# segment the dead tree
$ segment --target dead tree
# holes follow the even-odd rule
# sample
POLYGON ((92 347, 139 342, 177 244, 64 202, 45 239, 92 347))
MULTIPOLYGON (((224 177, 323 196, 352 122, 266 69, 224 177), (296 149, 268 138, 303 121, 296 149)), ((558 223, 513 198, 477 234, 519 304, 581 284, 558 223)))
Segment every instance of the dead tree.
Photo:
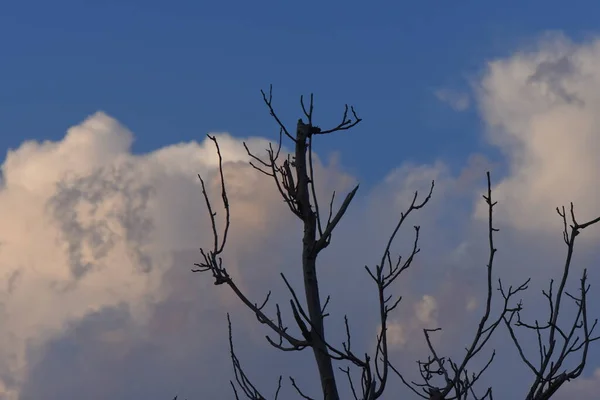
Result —
MULTIPOLYGON (((389 315, 399 304, 403 297, 389 294, 390 285, 409 267, 418 253, 419 226, 415 226, 411 253, 405 259, 392 257, 390 248, 407 217, 427 204, 433 193, 434 181, 425 197, 420 202, 416 191, 410 205, 400 216, 385 246, 378 264, 373 268, 365 267, 376 288, 380 329, 376 339, 374 354, 361 356, 353 352, 348 317, 344 317, 346 336, 339 347, 327 337, 324 322, 328 297, 324 303, 320 296, 317 262, 318 256, 330 243, 333 232, 345 213, 358 190, 358 185, 346 195, 339 209, 333 210, 335 191, 332 196, 326 219, 318 201, 314 182, 313 141, 316 137, 350 129, 361 122, 354 109, 346 105, 341 122, 333 128, 322 129, 313 123, 313 94, 307 108, 301 96, 301 105, 306 121, 298 120, 295 133, 290 132, 274 111, 271 88, 268 94, 261 92, 265 103, 279 128, 278 145, 269 144, 266 160, 255 155, 245 146, 254 168, 272 179, 289 210, 303 222, 303 231, 301 264, 303 273, 304 299, 301 300, 283 272, 281 277, 290 294, 290 308, 296 324, 296 334, 284 325, 280 306, 276 303, 274 317, 267 315, 266 309, 271 291, 260 305, 250 299, 241 291, 227 271, 222 258, 230 226, 230 207, 224 177, 220 150, 216 137, 208 136, 214 143, 218 154, 222 204, 225 216, 223 233, 218 232, 215 212, 208 196, 203 178, 198 174, 211 223, 214 241, 211 250, 200 249, 203 259, 192 271, 212 273, 215 285, 227 285, 256 316, 259 322, 269 327, 277 338, 266 337, 269 344, 282 351, 301 351, 309 348, 313 351, 324 400, 340 400, 334 364, 344 364, 345 368, 335 365, 343 372, 355 400, 373 400, 382 397, 391 373, 395 374, 418 397, 432 400, 493 399, 492 388, 487 388, 482 395, 476 393, 474 385, 494 359, 495 351, 491 352, 488 362, 476 373, 468 369, 470 361, 481 352, 499 326, 506 326, 522 359, 533 373, 534 379, 526 400, 549 399, 563 383, 579 376, 584 368, 590 342, 599 338, 592 336, 597 320, 590 324, 587 314, 586 295, 589 289, 584 270, 578 296, 567 294, 565 287, 569 275, 576 236, 584 229, 600 221, 600 217, 582 224, 576 222, 572 203, 570 215, 571 221, 569 232, 566 213, 557 209, 564 222, 564 240, 567 246, 567 256, 558 291, 554 294, 552 280, 548 292, 543 292, 551 307, 547 322, 530 324, 521 320, 522 303, 512 304, 514 296, 528 288, 529 279, 518 286, 505 288, 498 278, 498 289, 502 297, 502 309, 493 313, 492 304, 494 275, 493 267, 496 250, 494 246, 493 207, 490 174, 487 172, 487 194, 483 196, 488 206, 488 234, 489 254, 486 285, 487 293, 485 309, 465 355, 459 361, 440 355, 433 346, 429 336, 441 328, 423 330, 430 355, 427 360, 418 362, 422 382, 408 381, 389 359, 387 328, 389 315), (526 355, 515 334, 515 327, 524 327, 536 332, 539 345, 539 363, 536 367, 526 355), (559 328, 558 319, 563 295, 573 299, 579 311, 570 328, 559 328), (578 366, 571 370, 562 369, 565 358, 577 352, 581 358, 578 366), (284 156, 281 150, 284 136, 293 143, 294 152, 284 156), (351 367, 358 369, 360 376, 359 385, 352 380, 351 367)), ((237 400, 241 394, 252 400, 266 399, 248 378, 234 352, 231 325, 228 315, 230 352, 236 380, 230 382, 237 400)), ((301 398, 310 399, 298 386, 291 376, 290 383, 301 398)), ((277 400, 282 384, 281 375, 273 398, 277 400)))

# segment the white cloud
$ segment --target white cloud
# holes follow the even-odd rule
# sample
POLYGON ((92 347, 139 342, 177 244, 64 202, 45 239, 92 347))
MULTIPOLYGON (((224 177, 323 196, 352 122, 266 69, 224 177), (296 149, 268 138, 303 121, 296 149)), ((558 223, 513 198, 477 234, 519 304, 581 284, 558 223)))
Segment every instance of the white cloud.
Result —
POLYGON ((424 295, 419 303, 415 304, 415 313, 417 318, 421 323, 429 325, 435 325, 437 320, 436 316, 438 307, 436 299, 430 295, 424 295))
MULTIPOLYGON (((408 341, 408 339, 404 325, 402 322, 398 322, 390 321, 387 332, 389 346, 392 348, 404 348, 408 341)), ((380 327, 378 333, 382 330, 380 327)))
MULTIPOLYGON (((388 325, 389 347, 394 350, 404 349, 407 345, 416 346, 423 344, 423 329, 433 329, 438 328, 437 315, 438 309, 437 300, 432 295, 424 295, 412 304, 413 314, 404 315, 401 319, 390 320, 388 325)), ((440 335, 434 336, 434 343, 438 342, 440 335)))
MULTIPOLYGON (((2 168, 4 184, 0 191, 0 262, 4 285, 0 290, 1 317, 0 332, 0 357, 5 367, 0 376, 12 382, 4 395, 11 400, 27 375, 27 348, 37 346, 62 332, 68 323, 105 308, 126 304, 137 322, 148 320, 150 307, 168 295, 161 286, 163 276, 172 266, 172 251, 181 248, 197 248, 206 219, 196 173, 203 173, 212 189, 216 188, 214 170, 217 162, 212 141, 170 146, 144 156, 134 156, 128 151, 134 137, 125 127, 103 113, 97 113, 69 130, 63 140, 56 142, 27 142, 17 149, 8 153, 2 168)), ((236 177, 247 176, 238 181, 230 180, 236 229, 239 233, 269 229, 274 225, 265 223, 267 211, 272 220, 277 218, 277 213, 269 212, 269 191, 261 188, 266 185, 247 174, 249 167, 235 167, 237 161, 247 161, 248 157, 240 141, 222 133, 219 137, 228 175, 237 168, 236 177), (248 197, 259 200, 248 203, 248 197)), ((264 139, 248 140, 250 148, 264 149, 267 143, 264 139)))
MULTIPOLYGON (((596 40, 576 45, 560 35, 548 35, 536 47, 525 52, 517 52, 511 57, 490 62, 478 91, 478 97, 490 142, 499 147, 507 157, 509 165, 509 175, 494 187, 495 197, 503 206, 497 210, 500 217, 507 217, 512 225, 520 229, 554 231, 562 226, 554 207, 574 202, 580 222, 596 217, 600 207, 600 194, 597 183, 600 178, 600 74, 600 41, 596 40)), ((485 211, 482 203, 479 210, 480 216, 485 211)), ((598 232, 593 237, 600 237, 598 232)))

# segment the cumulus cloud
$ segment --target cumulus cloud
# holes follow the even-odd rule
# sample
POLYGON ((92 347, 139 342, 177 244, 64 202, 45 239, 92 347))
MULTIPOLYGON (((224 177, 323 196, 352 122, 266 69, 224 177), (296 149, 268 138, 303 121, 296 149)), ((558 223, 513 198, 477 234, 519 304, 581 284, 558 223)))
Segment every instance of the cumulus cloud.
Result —
MULTIPOLYGON (((151 308, 167 296, 163 282, 164 275, 173 265, 172 252, 181 248, 193 248, 198 246, 205 217, 198 212, 199 195, 196 172, 206 174, 213 188, 218 181, 212 172, 217 163, 212 142, 182 144, 165 148, 143 156, 134 156, 128 151, 134 137, 125 127, 103 113, 97 113, 69 130, 60 142, 26 142, 16 150, 9 152, 2 166, 4 181, 0 193, 0 244, 0 263, 5 284, 0 293, 3 323, 0 328, 0 354, 4 364, 3 373, 6 398, 14 398, 27 375, 27 351, 62 333, 67 324, 109 307, 127 306, 133 321, 144 322, 151 318, 151 308)), ((269 201, 244 202, 243 198, 265 199, 270 192, 247 176, 247 167, 240 168, 236 162, 248 159, 242 144, 228 135, 220 135, 219 140, 229 167, 226 171, 239 179, 230 179, 236 224, 241 234, 251 230, 260 238, 260 232, 277 225, 257 220, 269 210, 269 201), (232 174, 232 168, 241 172, 232 174)), ((251 148, 264 149, 267 143, 264 139, 251 139, 247 141, 251 148)), ((277 213, 270 212, 270 216, 276 219, 277 213)))
POLYGON ((469 94, 445 88, 434 91, 435 97, 442 102, 447 104, 456 111, 463 111, 467 110, 470 106, 471 101, 469 94))
MULTIPOLYGON (((491 143, 499 147, 507 157, 509 173, 495 188, 496 197, 506 205, 498 212, 506 216, 512 225, 520 229, 553 231, 560 228, 561 222, 555 211, 555 207, 569 204, 573 200, 580 222, 595 217, 600 201, 597 185, 600 168, 600 96, 600 41, 595 40, 581 44, 574 44, 562 35, 545 35, 537 46, 526 51, 516 53, 509 58, 491 61, 478 88, 478 98, 482 115, 487 126, 487 136, 491 143)), ((598 231, 593 237, 599 237, 598 231)))

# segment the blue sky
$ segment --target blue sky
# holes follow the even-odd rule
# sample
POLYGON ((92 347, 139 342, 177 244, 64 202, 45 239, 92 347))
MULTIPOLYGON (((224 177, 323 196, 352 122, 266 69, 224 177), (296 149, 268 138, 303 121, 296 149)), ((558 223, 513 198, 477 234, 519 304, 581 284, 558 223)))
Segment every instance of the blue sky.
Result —
MULTIPOLYGON (((307 1, 302 2, 108 1, 21 1, 0 4, 0 144, 2 181, 0 185, 0 281, 0 335, 0 400, 69 399, 86 394, 90 400, 154 398, 225 399, 232 368, 223 350, 227 345, 225 311, 231 312, 239 355, 250 368, 257 386, 271 388, 278 372, 291 373, 318 399, 313 362, 308 352, 291 362, 287 354, 269 352, 262 329, 231 293, 189 270, 198 259, 198 247, 213 241, 196 174, 204 175, 210 195, 218 195, 217 160, 207 132, 220 133, 232 211, 232 228, 223 263, 252 299, 262 299, 269 289, 280 304, 287 304, 289 296, 277 278, 284 271, 295 285, 301 284, 297 261, 300 230, 270 181, 251 168, 240 139, 248 137, 251 149, 263 149, 278 131, 259 94, 273 84, 275 108, 290 128, 301 115, 299 96, 315 92, 315 122, 322 126, 338 124, 345 103, 353 104, 364 121, 353 130, 319 138, 318 155, 340 154, 342 163, 317 163, 317 192, 325 198, 335 189, 339 200, 358 180, 362 186, 319 264, 323 293, 333 295, 327 332, 343 336, 343 312, 355 320, 354 344, 370 350, 378 327, 363 265, 373 265, 398 217, 416 190, 425 190, 436 180, 434 195, 429 205, 405 223, 394 252, 411 247, 413 224, 421 225, 421 253, 393 292, 404 299, 390 323, 390 350, 407 376, 416 377, 415 360, 428 357, 421 329, 443 327, 438 350, 454 356, 472 336, 485 299, 485 265, 488 259, 486 210, 481 198, 487 168, 492 167, 497 233, 496 275, 512 285, 532 276, 532 290, 524 297, 532 316, 547 310, 538 290, 561 274, 565 251, 555 207, 574 201, 579 223, 600 214, 600 25, 600 3, 589 1, 436 1, 407 2, 307 1)), ((521 398, 531 379, 503 329, 494 339, 498 357, 482 385, 493 384, 498 398, 521 398), (497 380, 510 375, 511 386, 497 380)), ((588 304, 600 304, 598 269, 600 229, 592 225, 579 237, 568 288, 573 291, 582 269, 588 267, 592 289, 588 304)), ((589 398, 600 391, 600 350, 597 345, 589 355, 587 372, 555 399, 589 398)), ((390 384, 390 394, 406 390, 397 380, 390 384)), ((528 349, 535 349, 537 338, 524 339, 528 349)))
POLYGON ((437 89, 468 90, 468 80, 480 74, 486 60, 505 55, 547 29, 560 29, 576 40, 595 30, 600 3, 589 1, 539 1, 477 2, 473 1, 403 2, 292 2, 120 1, 87 2, 61 1, 15 1, 3 3, 0 15, 1 56, 0 79, 0 150, 17 147, 24 139, 56 139, 64 136, 65 129, 100 109, 117 118, 137 135, 133 151, 144 152, 178 141, 199 140, 208 131, 230 131, 234 136, 269 135, 275 130, 260 99, 259 90, 274 84, 276 103, 285 120, 293 124, 298 114, 298 96, 314 91, 323 123, 336 121, 344 102, 355 104, 365 123, 346 140, 334 138, 323 143, 323 151, 340 150, 343 155, 343 162, 369 181, 386 173, 400 159, 427 161, 439 156, 454 164, 467 152, 483 148, 478 135, 481 128, 475 109, 458 115, 431 94, 437 89))

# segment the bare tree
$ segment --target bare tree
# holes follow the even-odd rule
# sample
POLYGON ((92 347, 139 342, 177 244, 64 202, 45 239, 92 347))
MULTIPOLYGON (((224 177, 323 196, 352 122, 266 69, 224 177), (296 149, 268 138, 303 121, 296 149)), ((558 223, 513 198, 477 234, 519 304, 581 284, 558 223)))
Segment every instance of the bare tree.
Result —
MULTIPOLYGON (((323 303, 319 286, 317 263, 318 256, 330 243, 333 233, 356 194, 358 186, 349 192, 337 210, 333 209, 335 191, 331 198, 326 219, 317 199, 313 163, 313 141, 316 137, 350 129, 361 122, 353 107, 346 106, 340 123, 331 129, 321 129, 313 123, 313 94, 307 107, 302 96, 301 104, 306 122, 299 118, 294 134, 284 125, 274 110, 271 89, 268 94, 261 92, 265 103, 279 128, 278 145, 269 144, 266 160, 258 157, 245 146, 254 168, 272 179, 287 206, 303 223, 302 254, 301 260, 304 288, 304 299, 300 299, 285 275, 281 272, 281 277, 290 294, 289 305, 297 328, 295 334, 284 324, 280 306, 276 303, 274 316, 267 315, 266 309, 271 291, 260 305, 243 293, 229 274, 222 258, 230 226, 230 210, 219 145, 215 137, 207 136, 214 142, 219 160, 222 205, 225 216, 223 232, 218 231, 214 208, 209 199, 203 178, 199 176, 212 227, 214 241, 211 249, 200 249, 203 259, 192 271, 212 273, 215 285, 227 285, 256 316, 259 322, 269 327, 276 337, 267 336, 268 343, 282 351, 301 351, 309 348, 313 351, 324 400, 340 399, 338 377, 345 377, 355 400, 375 400, 383 395, 390 375, 395 374, 417 397, 433 400, 468 399, 493 399, 492 387, 486 388, 478 395, 475 384, 492 362, 496 353, 492 351, 486 364, 476 372, 469 370, 470 361, 482 351, 497 328, 502 325, 506 326, 522 360, 533 373, 533 383, 525 398, 529 400, 549 399, 565 382, 578 377, 584 368, 590 342, 599 339, 592 334, 598 320, 588 321, 586 297, 589 289, 584 271, 577 296, 566 293, 565 288, 569 276, 576 237, 584 229, 600 221, 600 217, 584 223, 577 223, 572 203, 570 209, 570 225, 564 208, 557 210, 564 223, 564 241, 567 247, 567 255, 558 290, 554 293, 552 280, 549 290, 542 292, 549 302, 550 314, 545 322, 526 323, 521 318, 522 302, 513 303, 515 295, 527 289, 530 279, 516 287, 505 287, 498 278, 498 287, 502 308, 494 312, 492 308, 495 248, 494 243, 493 208, 490 174, 487 172, 487 193, 483 196, 488 207, 488 232, 489 258, 487 263, 486 298, 485 309, 471 341, 462 359, 457 360, 440 355, 433 345, 430 336, 441 329, 424 329, 423 334, 430 353, 427 360, 418 362, 421 381, 408 381, 389 358, 388 335, 388 317, 403 298, 388 293, 391 285, 412 263, 419 251, 419 226, 415 226, 411 253, 405 258, 392 256, 391 247, 407 217, 425 206, 431 198, 434 188, 433 181, 427 194, 420 200, 416 191, 408 208, 401 214, 384 248, 378 263, 372 268, 364 266, 376 289, 380 330, 377 335, 374 354, 357 355, 351 347, 351 332, 347 316, 344 317, 346 334, 339 347, 326 336, 324 321, 329 296, 323 303), (527 356, 515 333, 517 327, 529 329, 537 334, 539 353, 537 365, 527 356), (574 300, 578 311, 570 326, 562 329, 557 322, 564 296, 574 300), (571 355, 580 356, 578 365, 570 370, 563 368, 564 361, 571 355), (284 136, 293 143, 294 153, 284 156, 281 150, 284 136), (350 368, 359 370, 360 382, 354 382, 350 368), (334 372, 334 364, 343 372, 337 376, 334 372)), ((228 314, 230 353, 236 379, 230 382, 237 400, 241 394, 251 400, 267 399, 250 381, 234 352, 231 325, 228 314)), ((290 376, 290 383, 301 398, 311 399, 290 376)), ((277 399, 283 383, 280 376, 272 398, 277 399)))

